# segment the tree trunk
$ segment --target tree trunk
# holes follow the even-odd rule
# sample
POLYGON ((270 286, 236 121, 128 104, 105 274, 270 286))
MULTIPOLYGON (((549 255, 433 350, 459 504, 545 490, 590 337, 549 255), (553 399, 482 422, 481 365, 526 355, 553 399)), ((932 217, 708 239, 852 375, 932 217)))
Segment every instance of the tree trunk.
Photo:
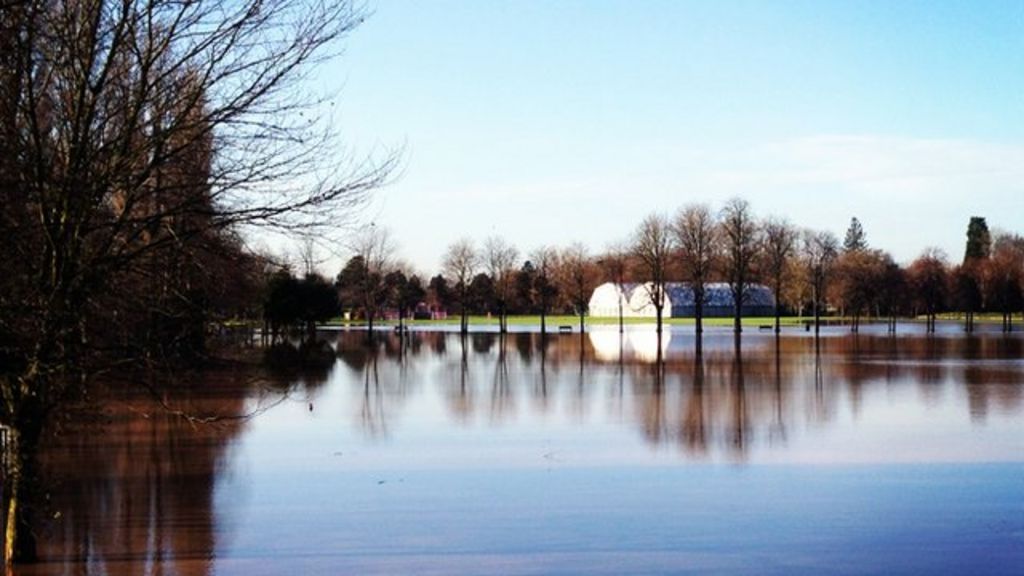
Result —
POLYGON ((37 543, 33 528, 33 511, 36 504, 34 497, 34 489, 40 484, 36 473, 37 449, 44 416, 40 415, 32 417, 22 416, 16 428, 8 431, 7 444, 4 448, 5 452, 5 480, 9 483, 6 506, 7 510, 4 544, 4 558, 8 568, 13 563, 30 563, 38 561, 37 543))
POLYGON ((815 297, 814 306, 814 321, 815 335, 817 336, 820 332, 820 303, 818 302, 817 297, 815 297))
POLYGON ((619 333, 622 334, 624 333, 624 319, 623 312, 622 295, 620 290, 618 301, 618 313, 619 333))
POLYGON ((695 292, 694 297, 695 295, 695 331, 699 339, 703 332, 703 317, 704 313, 703 308, 703 302, 704 298, 703 291, 702 289, 699 294, 695 292))
POLYGON ((774 293, 775 301, 774 311, 775 321, 775 326, 774 330, 777 335, 781 332, 781 313, 779 305, 779 295, 781 288, 781 282, 778 280, 776 280, 775 285, 775 295, 774 293))

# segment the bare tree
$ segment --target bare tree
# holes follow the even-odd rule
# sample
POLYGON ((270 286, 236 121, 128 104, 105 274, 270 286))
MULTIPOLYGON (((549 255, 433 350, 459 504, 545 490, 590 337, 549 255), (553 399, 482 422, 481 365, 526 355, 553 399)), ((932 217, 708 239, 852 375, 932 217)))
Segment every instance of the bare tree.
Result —
POLYGON ((824 305, 824 296, 836 258, 838 257, 840 244, 834 234, 825 231, 815 232, 809 230, 804 232, 803 243, 803 257, 810 281, 814 313, 815 335, 820 334, 820 321, 821 311, 824 305))
POLYGON ((630 253, 629 246, 622 244, 616 244, 609 247, 599 259, 605 277, 615 285, 618 296, 618 325, 620 334, 624 334, 624 311, 626 282, 629 275, 630 253))
POLYGON ((386 277, 395 265, 396 246, 388 229, 371 224, 358 231, 350 241, 349 248, 354 257, 359 257, 364 267, 364 272, 356 289, 366 316, 368 331, 368 335, 372 338, 375 319, 387 299, 387 290, 386 277))
POLYGON ((909 283, 912 289, 916 306, 926 314, 926 332, 935 332, 937 314, 946 306, 948 298, 948 258, 944 252, 936 248, 927 248, 909 267, 907 273, 909 283))
POLYGON ((764 270, 771 279, 775 300, 775 317, 774 330, 777 335, 781 330, 780 314, 781 316, 780 303, 784 288, 783 284, 790 269, 790 264, 795 254, 798 235, 797 230, 785 220, 776 218, 768 218, 762 226, 764 270))
POLYGON ((306 235, 300 238, 298 249, 298 256, 302 266, 303 273, 306 277, 314 274, 319 263, 317 253, 317 248, 314 237, 306 235))
POLYGON ((112 305, 125 309, 134 298, 143 310, 153 301, 152 270, 168 276, 197 245, 210 245, 219 233, 256 226, 281 231, 324 229, 344 221, 387 176, 395 160, 378 163, 345 155, 328 123, 318 121, 319 100, 308 96, 302 82, 364 18, 350 1, 266 0, 124 1, 6 3, 0 14, 0 178, 4 183, 3 229, 5 262, 19 273, 0 280, 0 293, 16 305, 0 306, 2 337, 19 342, 17 367, 0 375, 3 423, 13 429, 17 465, 9 471, 10 500, 7 560, 31 560, 35 553, 25 508, 18 507, 20 489, 31 489, 28 457, 35 453, 45 416, 89 381, 87 375, 108 365, 126 316, 110 314, 112 305), (118 322, 118 329, 94 330, 118 322))
POLYGON ((468 311, 470 288, 470 284, 480 262, 480 258, 471 241, 467 239, 462 239, 449 246, 443 261, 444 273, 455 281, 454 289, 460 308, 460 332, 465 335, 468 331, 468 311))
POLYGON ((495 293, 499 319, 499 332, 503 334, 508 331, 507 318, 508 304, 514 293, 515 264, 518 258, 518 250, 501 237, 491 237, 486 240, 484 245, 483 258, 487 269, 494 283, 495 293))
POLYGON ((642 270, 649 280, 643 285, 648 297, 656 312, 656 328, 659 340, 662 334, 663 322, 663 311, 668 299, 666 293, 672 249, 671 228, 666 217, 653 213, 644 219, 635 233, 632 244, 633 252, 642 270))
POLYGON ((835 295, 845 313, 850 319, 851 332, 859 332, 861 317, 866 314, 870 315, 872 309, 880 309, 880 299, 885 281, 887 255, 881 251, 864 248, 857 248, 842 251, 837 261, 837 278, 835 295))
POLYGON ((1013 313, 1024 307, 1024 256, 1024 238, 1014 234, 996 233, 994 239, 991 256, 984 264, 985 270, 985 287, 991 311, 1000 311, 1002 317, 1002 331, 1013 332, 1013 313))
POLYGON ((701 204, 691 204, 678 211, 673 227, 675 242, 679 249, 684 281, 688 282, 694 297, 695 315, 695 329, 699 339, 703 331, 703 313, 706 296, 706 285, 710 279, 717 261, 718 243, 718 228, 709 206, 701 204))
POLYGON ((568 297, 573 308, 579 317, 579 323, 581 336, 585 329, 585 316, 588 310, 589 297, 594 287, 596 276, 596 272, 587 252, 586 247, 579 243, 574 243, 561 251, 559 258, 559 276, 564 292, 568 297))
POLYGON ((721 211, 719 226, 722 245, 724 273, 733 296, 734 312, 734 330, 738 335, 742 330, 742 310, 747 301, 754 274, 753 268, 759 249, 759 231, 748 202, 742 199, 735 198, 728 201, 721 211))
POLYGON ((530 257, 536 269, 535 288, 540 311, 541 325, 541 332, 542 336, 546 334, 546 317, 550 312, 553 301, 558 292, 555 277, 555 273, 558 261, 558 253, 553 247, 542 246, 531 253, 530 257))

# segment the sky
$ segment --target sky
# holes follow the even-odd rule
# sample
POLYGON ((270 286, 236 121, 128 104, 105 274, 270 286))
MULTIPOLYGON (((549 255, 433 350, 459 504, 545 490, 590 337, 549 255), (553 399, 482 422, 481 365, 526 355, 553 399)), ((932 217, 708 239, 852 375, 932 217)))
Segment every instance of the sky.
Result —
MULTIPOLYGON (((539 246, 582 242, 595 252, 629 237, 646 214, 671 214, 688 203, 706 203, 717 209, 734 195, 747 199, 758 216, 784 216, 797 226, 831 230, 841 238, 853 215, 861 219, 869 242, 907 263, 927 247, 941 247, 955 261, 962 258, 967 221, 972 214, 986 217, 991 228, 1024 232, 1024 2, 844 2, 622 1, 372 0, 369 19, 344 41, 344 53, 320 68, 310 87, 337 94, 332 120, 351 153, 382 155, 401 148, 401 169, 362 212, 361 219, 389 229, 405 260, 425 274, 438 273, 446 246, 464 236, 481 243, 489 236, 503 236, 525 255, 539 246)), ((341 264, 341 257, 324 265, 332 275, 341 264)))

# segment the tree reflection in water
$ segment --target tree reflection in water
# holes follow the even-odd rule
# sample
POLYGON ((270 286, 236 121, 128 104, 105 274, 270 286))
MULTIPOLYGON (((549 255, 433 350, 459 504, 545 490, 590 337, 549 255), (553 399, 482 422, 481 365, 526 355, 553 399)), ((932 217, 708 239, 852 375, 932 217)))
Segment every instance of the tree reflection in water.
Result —
POLYGON ((87 417, 79 414, 58 430, 56 438, 40 456, 48 501, 40 503, 44 519, 37 528, 43 565, 19 567, 19 573, 30 574, 58 563, 81 563, 83 573, 107 574, 138 573, 147 565, 153 573, 211 574, 211 554, 217 547, 225 519, 214 519, 214 495, 230 455, 229 445, 244 431, 252 393, 250 378, 240 378, 232 371, 203 373, 201 382, 193 382, 165 395, 160 401, 143 392, 107 394, 117 400, 104 403, 102 413, 89 412, 87 417), (191 414, 218 415, 219 421, 199 424, 170 413, 163 404, 191 414))
MULTIPOLYGON (((680 453, 683 460, 747 461, 761 450, 785 450, 786 444, 830 426, 843 426, 836 415, 867 418, 872 396, 911 393, 926 404, 955 395, 974 422, 984 422, 993 412, 1022 413, 1022 339, 987 336, 832 335, 818 340, 801 336, 745 335, 741 345, 728 334, 706 333, 699 348, 688 333, 666 333, 661 343, 637 332, 580 335, 412 333, 406 335, 382 334, 369 343, 358 333, 341 333, 331 342, 331 365, 277 366, 268 373, 287 382, 275 390, 280 397, 305 393, 311 408, 318 395, 348 394, 351 412, 329 415, 357 428, 369 438, 388 438, 407 405, 437 398, 443 419, 475 427, 497 428, 556 423, 582 429, 601 419, 622 424, 654 452, 680 453)), ((41 552, 53 568, 63 562, 78 562, 84 573, 152 573, 207 574, 233 519, 218 513, 215 498, 230 477, 232 445, 251 423, 239 417, 252 410, 254 393, 244 375, 214 371, 197 376, 194 384, 166 393, 166 403, 230 418, 215 424, 195 424, 170 414, 150 396, 114 390, 105 395, 103 418, 76 417, 61 424, 59 438, 41 455, 51 499, 41 511, 50 519, 39 526, 41 552)), ((51 573, 43 566, 23 568, 23 574, 51 573)))

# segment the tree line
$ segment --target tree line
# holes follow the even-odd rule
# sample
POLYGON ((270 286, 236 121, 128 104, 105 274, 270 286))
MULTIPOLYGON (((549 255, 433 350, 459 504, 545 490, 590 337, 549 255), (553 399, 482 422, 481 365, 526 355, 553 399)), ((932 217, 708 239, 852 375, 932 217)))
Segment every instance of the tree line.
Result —
MULTIPOLYGON (((489 314, 497 318, 500 332, 507 332, 509 315, 540 315, 541 331, 546 333, 549 314, 575 314, 583 330, 590 295, 598 284, 610 281, 622 290, 638 284, 656 311, 657 329, 661 332, 669 282, 684 282, 693 290, 696 333, 701 334, 709 283, 727 283, 733 299, 734 331, 740 332, 743 307, 755 283, 769 286, 776 297, 774 331, 781 331, 781 315, 812 316, 815 331, 819 332, 823 315, 839 316, 856 332, 866 317, 884 320, 890 331, 895 331, 897 318, 924 316, 928 331, 934 331, 939 313, 961 314, 966 331, 974 330, 976 313, 999 313, 1004 331, 1012 330, 1012 314, 1024 311, 1024 238, 1014 233, 990 232, 983 217, 969 219, 963 259, 954 265, 942 251, 930 248, 906 266, 897 263, 890 253, 870 245, 862 223, 854 216, 842 241, 832 232, 798 228, 780 217, 757 218, 746 200, 732 199, 716 212, 705 204, 686 205, 671 216, 650 214, 636 228, 631 237, 595 254, 578 243, 567 247, 541 246, 524 254, 498 235, 477 243, 465 238, 452 243, 444 253, 442 271, 426 280, 396 258, 397 248, 386 229, 367 227, 353 240, 351 257, 334 281, 335 308, 323 312, 319 322, 346 311, 372 326, 387 310, 398 316, 400 323, 420 310, 438 310, 458 316, 461 332, 468 331, 468 315, 489 314)), ((330 282, 319 276, 315 281, 326 288, 330 282)), ((621 331, 625 312, 620 305, 619 326, 621 331)))

